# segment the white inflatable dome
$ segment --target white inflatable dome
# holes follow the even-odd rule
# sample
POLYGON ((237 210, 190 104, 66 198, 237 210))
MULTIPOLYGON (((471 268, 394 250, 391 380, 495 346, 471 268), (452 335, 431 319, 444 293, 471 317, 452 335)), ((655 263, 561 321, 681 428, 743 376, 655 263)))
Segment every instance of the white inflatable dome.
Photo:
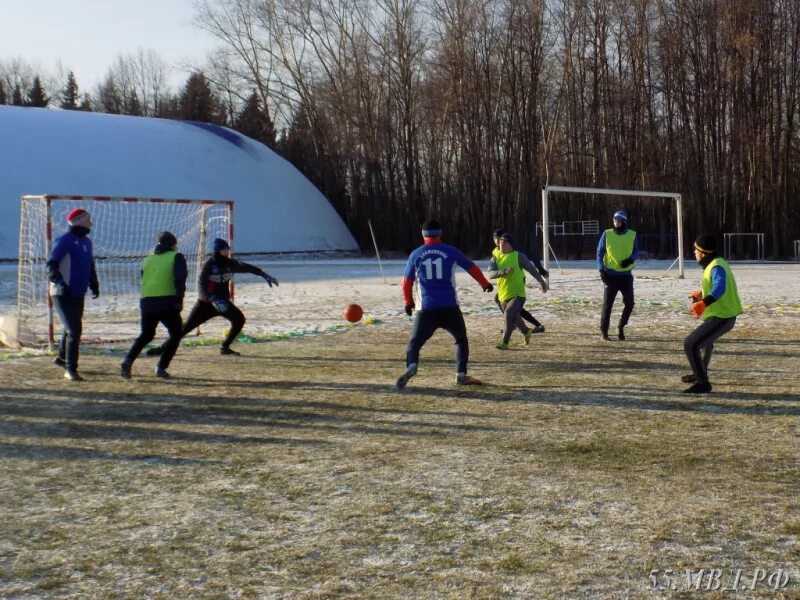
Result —
POLYGON ((27 194, 85 195, 233 200, 235 244, 236 253, 358 250, 357 243, 329 202, 295 167, 264 145, 227 128, 199 123, 62 110, 0 106, 0 258, 17 258, 20 197, 27 194))

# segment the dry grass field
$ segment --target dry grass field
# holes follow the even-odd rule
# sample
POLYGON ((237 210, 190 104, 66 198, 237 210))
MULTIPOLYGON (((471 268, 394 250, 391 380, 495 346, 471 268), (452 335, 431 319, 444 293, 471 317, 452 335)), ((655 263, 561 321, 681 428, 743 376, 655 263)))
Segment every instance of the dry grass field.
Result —
POLYGON ((402 394, 393 389, 401 371, 409 323, 398 318, 337 333, 240 346, 242 357, 219 357, 214 346, 183 347, 173 364, 171 382, 153 378, 153 358, 136 361, 132 382, 118 377, 121 353, 88 349, 82 359, 83 383, 65 382, 46 356, 1 362, 0 420, 0 598, 656 598, 800 598, 800 316, 753 308, 718 346, 711 368, 714 394, 696 397, 683 396, 679 377, 687 371, 681 342, 694 323, 676 320, 672 307, 638 306, 625 342, 602 342, 596 332, 597 302, 555 303, 546 309, 547 331, 526 348, 517 334, 509 352, 496 351, 500 314, 489 309, 470 311, 471 372, 488 385, 471 388, 455 387, 451 339, 442 331, 424 348, 420 373, 402 394))

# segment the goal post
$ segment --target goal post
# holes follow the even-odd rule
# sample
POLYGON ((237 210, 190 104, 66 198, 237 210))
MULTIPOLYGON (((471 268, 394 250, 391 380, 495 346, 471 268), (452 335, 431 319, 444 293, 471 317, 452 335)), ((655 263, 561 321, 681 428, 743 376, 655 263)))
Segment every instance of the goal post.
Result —
POLYGON ((72 209, 81 208, 91 213, 93 225, 90 235, 100 288, 100 297, 95 300, 88 298, 85 304, 85 328, 83 339, 90 342, 128 341, 139 335, 140 272, 142 260, 153 250, 157 234, 167 229, 178 239, 178 249, 186 258, 188 274, 185 303, 197 296, 196 284, 211 240, 217 237, 228 239, 233 248, 233 201, 69 195, 26 195, 21 198, 17 291, 17 343, 29 347, 53 346, 56 331, 52 302, 48 292, 49 282, 46 264, 56 238, 68 230, 67 215, 72 209))
POLYGON ((677 234, 678 255, 673 263, 678 262, 678 277, 684 279, 683 235, 682 212, 682 201, 681 194, 672 192, 661 192, 579 187, 551 185, 544 185, 542 189, 542 233, 543 237, 542 252, 543 267, 549 269, 550 239, 549 197, 550 193, 568 193, 591 194, 622 196, 633 196, 647 198, 657 198, 674 199, 676 208, 677 234))

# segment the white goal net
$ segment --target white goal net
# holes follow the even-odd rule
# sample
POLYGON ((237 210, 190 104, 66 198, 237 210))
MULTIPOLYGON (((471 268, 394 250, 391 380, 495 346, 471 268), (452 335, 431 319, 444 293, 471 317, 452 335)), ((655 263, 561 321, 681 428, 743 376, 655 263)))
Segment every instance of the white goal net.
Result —
POLYGON ((94 301, 89 295, 85 304, 83 340, 89 342, 125 341, 135 338, 139 332, 140 273, 142 260, 153 250, 157 233, 167 229, 178 238, 178 251, 185 255, 189 273, 185 303, 190 306, 196 297, 196 284, 199 273, 212 240, 218 237, 230 240, 232 247, 232 201, 42 195, 21 197, 17 316, 17 340, 20 345, 31 347, 53 344, 54 328, 52 305, 48 293, 48 271, 46 265, 54 240, 68 229, 66 216, 72 209, 81 208, 91 213, 93 226, 90 234, 100 288, 100 297, 94 301))

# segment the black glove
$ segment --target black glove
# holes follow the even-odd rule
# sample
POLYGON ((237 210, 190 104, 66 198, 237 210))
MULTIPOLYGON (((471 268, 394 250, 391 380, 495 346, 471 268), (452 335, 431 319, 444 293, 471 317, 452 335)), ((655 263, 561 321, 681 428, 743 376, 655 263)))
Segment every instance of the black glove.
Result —
POLYGON ((212 300, 212 304, 218 313, 222 314, 228 311, 230 305, 226 300, 222 299, 216 299, 212 300))
POLYGON ((412 301, 410 304, 406 304, 404 308, 405 312, 407 316, 411 316, 415 307, 415 305, 412 301))
POLYGON ((488 283, 483 289, 484 292, 491 292, 494 290, 494 286, 490 283, 488 283))
POLYGON ((539 274, 544 277, 547 278, 549 278, 549 272, 543 267, 539 267, 538 270, 539 274))
POLYGON ((278 287, 278 280, 273 277, 269 275, 266 275, 265 279, 270 288, 274 285, 278 287))
POLYGON ((600 277, 603 283, 606 284, 607 282, 607 271, 603 269, 599 270, 600 277))
POLYGON ((621 261, 620 265, 622 268, 626 268, 634 264, 634 260, 633 259, 629 257, 621 261))
POLYGON ((100 293, 99 288, 96 288, 92 290, 92 297, 93 299, 97 299, 99 297, 100 293))

